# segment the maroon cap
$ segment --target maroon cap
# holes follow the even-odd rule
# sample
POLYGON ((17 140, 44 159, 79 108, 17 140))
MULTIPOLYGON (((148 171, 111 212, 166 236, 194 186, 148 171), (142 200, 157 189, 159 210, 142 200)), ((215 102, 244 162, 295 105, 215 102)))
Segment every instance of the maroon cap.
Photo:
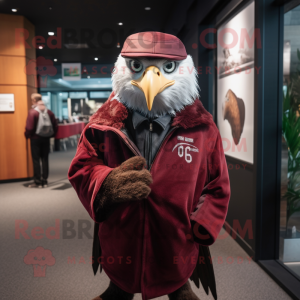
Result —
POLYGON ((181 41, 176 36, 164 33, 158 32, 142 32, 131 35, 125 40, 123 48, 121 52, 121 56, 126 57, 151 57, 164 58, 174 60, 181 60, 186 59, 187 55, 185 47, 181 41))

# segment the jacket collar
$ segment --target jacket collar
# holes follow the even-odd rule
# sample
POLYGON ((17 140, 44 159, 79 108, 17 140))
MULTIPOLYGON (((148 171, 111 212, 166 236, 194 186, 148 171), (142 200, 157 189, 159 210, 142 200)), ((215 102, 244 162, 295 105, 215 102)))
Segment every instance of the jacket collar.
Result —
MULTIPOLYGON (((115 96, 113 91, 108 99, 98 110, 90 119, 90 123, 95 123, 100 125, 104 125, 113 127, 117 129, 121 129, 125 127, 124 121, 128 118, 128 112, 126 107, 116 99, 112 100, 115 96)), ((202 104, 200 100, 196 99, 193 104, 187 106, 181 111, 177 113, 173 119, 172 126, 177 126, 185 128, 185 129, 194 127, 200 125, 210 125, 214 123, 213 119, 211 114, 206 111, 202 104)))
MULTIPOLYGON (((132 121, 134 130, 135 129, 141 125, 144 121, 149 121, 150 120, 139 113, 140 112, 134 111, 132 115, 132 121)), ((164 130, 171 121, 171 116, 169 115, 164 115, 166 116, 161 116, 159 117, 154 119, 153 122, 157 123, 164 130)))

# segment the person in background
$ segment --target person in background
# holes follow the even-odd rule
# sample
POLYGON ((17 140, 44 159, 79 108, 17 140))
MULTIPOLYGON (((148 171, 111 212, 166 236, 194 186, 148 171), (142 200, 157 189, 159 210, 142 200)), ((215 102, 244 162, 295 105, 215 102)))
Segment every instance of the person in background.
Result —
POLYGON ((47 181, 49 173, 49 163, 48 159, 50 144, 50 138, 55 136, 58 129, 57 121, 53 112, 47 109, 44 103, 40 94, 33 94, 31 98, 33 104, 32 109, 29 110, 27 119, 26 123, 25 134, 26 139, 30 139, 32 157, 34 169, 34 183, 27 187, 47 187, 48 183, 47 181), (42 175, 41 173, 41 169, 40 162, 42 165, 42 175))
POLYGON ((42 98, 41 94, 35 93, 34 92, 31 96, 32 104, 32 109, 34 109, 36 107, 37 103, 38 100, 42 100, 42 98))

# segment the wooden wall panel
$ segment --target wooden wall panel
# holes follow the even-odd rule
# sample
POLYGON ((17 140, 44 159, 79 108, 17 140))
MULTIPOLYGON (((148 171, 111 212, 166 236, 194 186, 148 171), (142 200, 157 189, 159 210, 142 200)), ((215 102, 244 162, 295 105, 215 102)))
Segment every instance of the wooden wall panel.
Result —
POLYGON ((28 108, 27 101, 27 86, 0 86, 0 93, 13 93, 15 100, 15 112, 11 112, 1 113, 0 122, 0 133, 1 145, 0 166, 1 164, 0 173, 0 180, 15 178, 18 173, 18 178, 23 178, 27 177, 27 163, 26 140, 24 136, 24 131, 28 108))
POLYGON ((36 77, 37 73, 35 69, 36 67, 36 60, 34 59, 30 59, 26 57, 26 65, 24 69, 23 67, 23 72, 26 73, 27 81, 27 85, 31 87, 38 87, 36 86, 38 85, 36 81, 37 75, 36 77))
POLYGON ((24 19, 24 28, 28 30, 29 34, 29 38, 26 40, 29 42, 27 42, 30 47, 31 48, 25 48, 26 57, 30 59, 36 59, 36 50, 32 45, 32 40, 35 35, 35 28, 33 24, 29 22, 25 17, 24 19))
POLYGON ((4 56, 0 55, 0 85, 27 85, 27 81, 26 74, 24 71, 24 67, 26 66, 26 59, 25 57, 13 56, 4 56))
POLYGON ((18 28, 24 28, 24 17, 20 16, 3 14, 0 14, 0 53, 1 55, 18 56, 25 56, 25 47, 23 46, 16 47, 15 44, 15 30, 18 28))
POLYGON ((25 67, 29 60, 36 59, 35 48, 25 49, 24 45, 17 47, 15 45, 15 32, 16 28, 26 28, 29 32, 31 42, 34 33, 34 26, 27 20, 21 16, 8 15, 0 14, 0 93, 13 93, 15 100, 15 112, 0 112, 0 180, 7 180, 33 177, 33 171, 30 144, 24 135, 25 127, 28 111, 31 107, 31 101, 30 97, 32 93, 37 92, 36 85, 35 75, 30 75, 26 74, 25 67))

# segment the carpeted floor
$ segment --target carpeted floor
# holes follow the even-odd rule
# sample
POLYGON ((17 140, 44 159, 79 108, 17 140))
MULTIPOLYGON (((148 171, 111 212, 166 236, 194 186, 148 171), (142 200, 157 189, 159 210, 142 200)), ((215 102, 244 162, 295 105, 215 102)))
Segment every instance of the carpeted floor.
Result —
MULTIPOLYGON (((109 280, 104 273, 93 276, 90 260, 92 245, 92 228, 88 229, 86 235, 82 235, 77 226, 93 226, 90 218, 78 199, 76 194, 67 179, 67 170, 75 153, 75 149, 64 152, 55 152, 50 155, 50 170, 49 187, 44 189, 30 189, 26 187, 27 182, 0 184, 0 232, 1 240, 0 249, 1 253, 0 262, 1 271, 0 276, 0 299, 5 300, 30 299, 57 300, 90 300, 101 292, 107 287, 109 280), (46 268, 38 268, 34 270, 33 261, 39 259, 43 261, 42 257, 45 257, 46 268), (59 236, 55 236, 55 231, 47 228, 54 227, 57 222, 59 236), (63 226, 70 226, 73 230, 63 230, 63 226), (33 253, 29 251, 37 249, 33 253)), ((229 237, 223 240, 218 240, 211 248, 215 268, 218 294, 218 300, 263 300, 267 299, 278 300, 291 299, 256 263, 247 259, 247 255, 238 245, 235 241, 229 237)), ((211 295, 207 296, 202 288, 198 289, 192 284, 194 290, 202 300, 213 299, 211 295)), ((136 295, 135 299, 141 299, 141 295, 136 295)), ((167 300, 166 296, 157 299, 167 300)))

